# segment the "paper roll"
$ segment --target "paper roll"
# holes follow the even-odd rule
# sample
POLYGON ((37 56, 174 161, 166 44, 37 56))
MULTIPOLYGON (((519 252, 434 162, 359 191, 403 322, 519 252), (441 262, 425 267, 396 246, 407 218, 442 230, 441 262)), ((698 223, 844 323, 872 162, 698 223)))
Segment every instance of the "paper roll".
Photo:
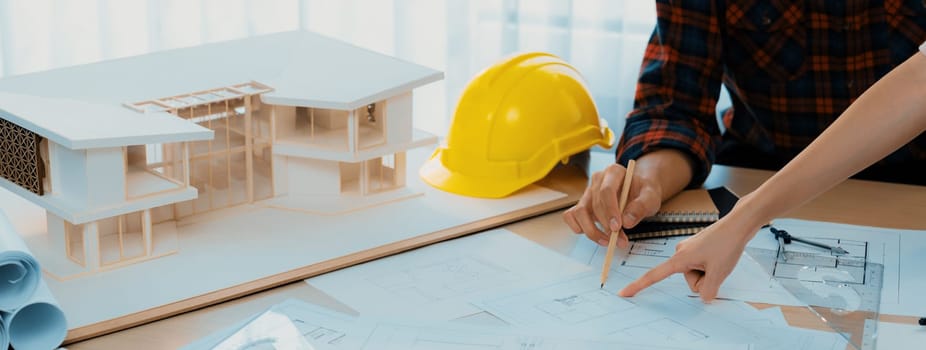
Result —
POLYGON ((2 312, 2 317, 5 321, 6 334, 9 339, 9 343, 15 350, 45 350, 57 348, 64 341, 67 331, 67 323, 63 312, 58 305, 44 281, 40 281, 39 285, 34 293, 24 306, 11 312, 2 312))
POLYGON ((24 305, 36 289, 41 276, 40 268, 37 262, 28 249, 25 243, 13 227, 6 215, 0 212, 0 311, 11 311, 24 305))
POLYGON ((8 349, 9 347, 9 337, 7 333, 7 327, 2 315, 1 313, 0 316, 0 349, 8 349))

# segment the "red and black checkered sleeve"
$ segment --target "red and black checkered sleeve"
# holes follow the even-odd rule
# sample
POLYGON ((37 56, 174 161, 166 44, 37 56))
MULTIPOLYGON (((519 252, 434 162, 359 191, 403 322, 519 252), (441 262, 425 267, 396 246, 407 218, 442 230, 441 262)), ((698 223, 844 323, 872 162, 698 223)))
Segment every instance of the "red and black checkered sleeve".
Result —
POLYGON ((657 23, 646 49, 637 86, 634 108, 628 115, 622 137, 617 150, 617 161, 623 164, 653 150, 669 148, 680 150, 690 156, 695 166, 690 186, 698 186, 705 180, 715 158, 716 149, 720 141, 720 133, 715 115, 716 106, 720 91, 722 75, 721 61, 722 53, 722 41, 719 21, 724 20, 715 1, 681 1, 659 0, 657 4, 657 23))

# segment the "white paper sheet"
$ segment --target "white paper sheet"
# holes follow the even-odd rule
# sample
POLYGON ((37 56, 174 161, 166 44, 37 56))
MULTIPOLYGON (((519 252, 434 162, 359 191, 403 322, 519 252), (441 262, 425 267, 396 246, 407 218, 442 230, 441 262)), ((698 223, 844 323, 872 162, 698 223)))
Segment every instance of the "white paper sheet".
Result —
POLYGON ((771 325, 775 326, 784 327, 789 326, 787 321, 784 316, 780 307, 771 307, 759 311, 766 319, 770 321, 771 325))
POLYGON ((737 326, 723 321, 655 288, 651 288, 631 299, 618 297, 614 291, 630 282, 630 277, 618 273, 612 274, 609 285, 599 290, 598 273, 591 272, 578 275, 552 283, 533 286, 523 286, 519 289, 493 296, 478 304, 485 310, 510 323, 524 328, 544 331, 575 332, 579 336, 600 337, 610 339, 649 337, 662 341, 671 341, 725 343, 752 343, 759 340, 748 336, 745 332, 736 332, 737 326))
POLYGON ((888 322, 879 322, 878 326, 877 349, 883 350, 900 349, 915 349, 922 348, 926 341, 926 327, 915 324, 903 324, 888 322))
POLYGON ((476 296, 497 288, 522 284, 535 280, 552 280, 590 269, 586 266, 579 264, 562 255, 505 230, 495 230, 445 242, 305 280, 310 284, 351 307, 365 317, 394 317, 398 315, 413 319, 436 320, 449 320, 483 311, 468 303, 476 296))
MULTIPOLYGON (((718 294, 718 298, 796 306, 804 305, 773 279, 748 255, 744 253, 737 265, 724 282, 718 294)), ((617 250, 611 266, 613 271, 620 271, 627 275, 635 277, 641 276, 653 267, 667 260, 674 253, 676 244, 688 236, 674 237, 632 241, 629 248, 617 250)), ((573 258, 600 271, 608 249, 588 240, 580 238, 571 254, 573 258)), ((681 274, 676 274, 657 284, 667 292, 691 293, 689 287, 681 274)))
POLYGON ((472 328, 468 329, 454 326, 436 327, 389 324, 379 324, 373 331, 364 349, 375 350, 458 350, 462 349, 553 350, 563 349, 578 350, 606 349, 639 350, 718 350, 749 349, 748 344, 705 344, 701 345, 685 344, 657 344, 647 343, 647 339, 630 339, 622 341, 611 340, 565 339, 484 328, 480 329, 472 328))
MULTIPOLYGON (((776 219, 773 223, 776 228, 787 230, 790 234, 800 237, 830 243, 836 243, 854 254, 864 255, 869 262, 882 264, 884 269, 880 313, 885 314, 916 316, 926 315, 926 300, 922 296, 926 286, 926 261, 926 231, 901 230, 792 219, 776 219)), ((766 229, 758 233, 748 246, 765 249, 778 249, 778 242, 766 229)), ((787 249, 794 251, 817 249, 794 243, 788 245, 787 249)))
MULTIPOLYGON (((302 336, 305 343, 317 349, 359 349, 369 333, 357 331, 358 319, 355 317, 294 299, 289 299, 235 326, 214 333, 182 348, 182 350, 205 350, 252 349, 246 346, 234 347, 236 341, 242 345, 241 338, 267 339, 271 333, 275 333, 286 336, 286 332, 292 332, 294 327, 296 332, 302 336), (262 327, 273 324, 279 327, 262 327)), ((294 349, 290 344, 277 344, 276 349, 294 349)))
MULTIPOLYGON (((741 301, 725 300, 716 300, 710 304, 703 305, 705 311, 711 312, 739 325, 755 330, 771 327, 789 327, 778 307, 759 310, 752 306, 741 301)), ((701 302, 694 297, 691 301, 695 303, 701 302)))
POLYGON ((620 272, 614 273, 604 289, 599 288, 598 275, 592 271, 548 284, 539 284, 497 294, 478 303, 483 309, 512 324, 535 331, 610 339, 645 339, 652 342, 682 342, 695 345, 706 344, 754 344, 757 349, 835 349, 846 344, 830 334, 819 339, 815 333, 793 333, 799 335, 781 339, 777 333, 773 336, 756 332, 735 322, 735 313, 707 310, 700 304, 663 292, 657 287, 652 287, 632 298, 620 298, 615 291, 633 280, 620 272))
POLYGON ((16 231, 4 213, 0 210, 0 311, 9 312, 24 305, 36 290, 41 276, 40 267, 22 239, 16 231))
POLYGON ((568 335, 561 337, 515 330, 505 326, 481 327, 463 324, 440 323, 434 324, 411 323, 407 321, 393 321, 374 318, 358 318, 332 311, 298 300, 288 300, 236 326, 216 333, 187 346, 183 350, 245 349, 249 347, 215 347, 220 343, 231 345, 233 340, 247 338, 261 340, 262 349, 308 349, 304 345, 273 342, 282 334, 291 341, 290 334, 301 333, 305 344, 315 349, 374 349, 379 350, 400 349, 404 350, 421 349, 433 350, 454 349, 503 349, 520 350, 583 349, 678 350, 686 349, 701 350, 748 350, 748 345, 732 344, 707 344, 703 346, 693 346, 689 344, 652 344, 647 339, 609 340, 569 339, 568 335))
MULTIPOLYGON (((793 327, 789 326, 779 307, 768 308, 760 311, 753 306, 740 301, 726 300, 716 300, 710 304, 704 304, 692 298, 692 303, 702 307, 707 311, 730 322, 747 328, 764 339, 777 339, 795 349, 820 350, 843 350, 847 348, 848 342, 842 335, 831 331, 823 331, 793 327)), ((822 321, 817 326, 828 328, 822 321)))

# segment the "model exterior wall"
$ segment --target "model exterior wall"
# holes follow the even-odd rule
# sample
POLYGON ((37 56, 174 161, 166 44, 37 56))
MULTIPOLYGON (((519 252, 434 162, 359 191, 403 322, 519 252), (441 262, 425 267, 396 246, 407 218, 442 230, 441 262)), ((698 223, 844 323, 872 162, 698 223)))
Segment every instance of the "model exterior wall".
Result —
MULTIPOLYGON (((286 157, 286 166, 288 189, 289 194, 294 195, 338 195, 341 191, 341 186, 340 171, 338 162, 322 160, 291 157, 286 157)), ((275 168, 278 162, 274 161, 275 168)))
POLYGON ((49 146, 51 172, 53 193, 61 196, 70 202, 93 208, 116 205, 125 201, 125 172, 122 148, 106 148, 82 150, 72 150, 51 142, 49 146))
POLYGON ((58 159, 58 145, 45 138, 44 144, 47 154, 45 154, 47 166, 46 169, 46 175, 49 181, 49 185, 46 189, 46 195, 59 192, 62 178, 58 172, 60 172, 59 168, 61 163, 58 159))
POLYGON ((126 198, 125 160, 122 148, 101 148, 97 149, 87 149, 86 154, 87 173, 88 205, 92 207, 102 207, 116 205, 125 202, 126 198))
POLYGON ((49 150, 52 155, 50 161, 51 173, 52 181, 57 181, 52 185, 54 193, 65 198, 70 202, 77 203, 88 203, 87 171, 86 152, 83 150, 72 150, 52 142, 49 142, 49 150))
POLYGON ((48 240, 53 244, 54 251, 64 253, 66 252, 65 227, 65 221, 61 218, 50 211, 46 211, 46 220, 48 237, 52 237, 48 240))
POLYGON ((386 129, 387 137, 386 139, 387 143, 397 143, 408 142, 412 140, 412 134, 413 130, 412 121, 412 92, 407 92, 387 99, 386 104, 386 119, 387 125, 386 129))
POLYGON ((276 146, 288 148, 273 157, 274 196, 291 195, 342 195, 346 193, 366 194, 405 186, 405 152, 390 153, 384 150, 413 142, 413 94, 409 91, 375 103, 374 120, 367 119, 369 112, 366 106, 349 111, 273 105, 276 146), (382 157, 369 158, 365 160, 349 160, 360 151, 378 153, 382 151, 384 156, 392 156, 394 165, 403 168, 397 171, 384 167, 382 157), (383 184, 371 185, 371 179, 390 181, 388 186, 383 184), (385 131, 378 134, 370 127, 385 131), (339 152, 347 156, 338 157, 339 152), (317 151, 319 157, 313 157, 317 151), (362 127, 364 135, 360 135, 362 127))

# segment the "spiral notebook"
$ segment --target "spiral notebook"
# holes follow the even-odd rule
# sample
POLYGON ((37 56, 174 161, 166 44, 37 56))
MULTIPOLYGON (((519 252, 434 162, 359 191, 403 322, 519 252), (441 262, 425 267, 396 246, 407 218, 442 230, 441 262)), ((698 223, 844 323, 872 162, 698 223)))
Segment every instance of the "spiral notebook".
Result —
POLYGON ((718 220, 729 212, 739 198, 725 187, 719 187, 711 189, 696 189, 684 191, 664 202, 656 215, 645 218, 636 227, 624 230, 630 240, 665 237, 694 234, 718 220))

